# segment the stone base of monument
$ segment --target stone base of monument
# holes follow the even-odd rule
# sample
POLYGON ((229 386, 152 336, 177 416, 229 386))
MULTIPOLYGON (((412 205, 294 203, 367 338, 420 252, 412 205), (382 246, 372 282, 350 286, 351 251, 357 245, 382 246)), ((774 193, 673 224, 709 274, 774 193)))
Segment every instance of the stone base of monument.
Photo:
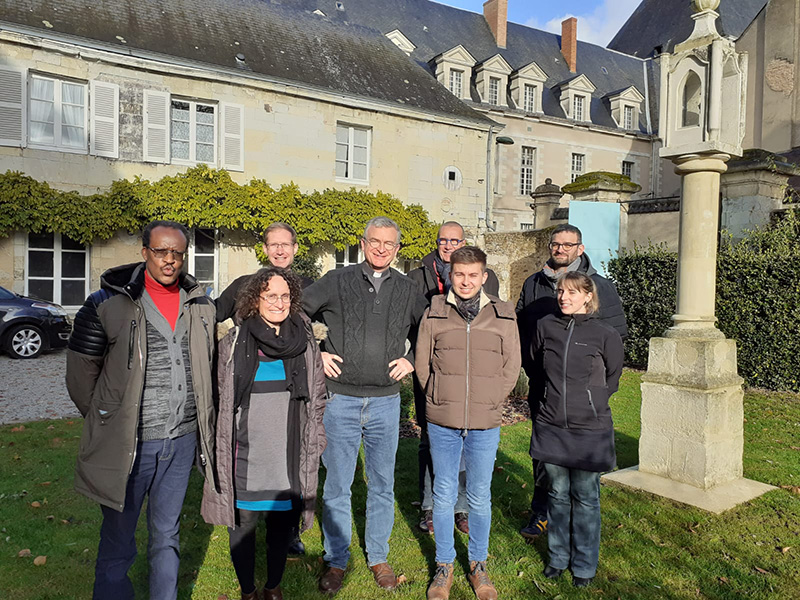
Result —
POLYGON ((719 514, 738 505, 749 501, 769 491, 778 489, 772 486, 759 482, 742 478, 704 490, 694 486, 640 471, 638 465, 604 475, 600 480, 605 483, 624 486, 657 495, 684 504, 696 507, 714 513, 719 514))
POLYGON ((619 483, 718 513, 754 498, 774 488, 742 478, 743 432, 743 380, 737 373, 736 344, 712 326, 713 318, 670 328, 663 337, 651 339, 647 374, 642 375, 641 433, 639 443, 639 466, 606 475, 603 481, 619 483))

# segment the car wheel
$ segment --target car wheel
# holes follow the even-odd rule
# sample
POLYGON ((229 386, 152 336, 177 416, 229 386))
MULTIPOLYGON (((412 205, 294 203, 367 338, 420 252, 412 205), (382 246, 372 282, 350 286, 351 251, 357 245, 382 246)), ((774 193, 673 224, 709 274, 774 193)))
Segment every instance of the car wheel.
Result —
POLYGON ((41 330, 35 326, 26 324, 17 326, 10 331, 6 339, 6 350, 12 358, 21 359, 26 359, 38 357, 44 348, 44 338, 41 330))

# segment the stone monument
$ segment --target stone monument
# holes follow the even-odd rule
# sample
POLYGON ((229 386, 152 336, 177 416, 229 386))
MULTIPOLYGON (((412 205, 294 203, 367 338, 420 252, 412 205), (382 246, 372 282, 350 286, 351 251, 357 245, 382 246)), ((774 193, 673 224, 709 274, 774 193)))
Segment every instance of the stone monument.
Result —
POLYGON ((743 381, 737 373, 736 341, 727 339, 715 326, 716 261, 720 202, 720 176, 731 156, 741 156, 745 122, 747 55, 736 52, 734 43, 718 34, 716 25, 720 0, 693 0, 695 28, 690 38, 674 47, 674 54, 661 55, 661 133, 664 140, 661 156, 671 159, 682 180, 678 266, 677 313, 663 337, 651 339, 648 369, 642 380, 641 430, 638 466, 604 476, 605 481, 616 482, 719 513, 774 488, 742 478, 743 429, 743 381))

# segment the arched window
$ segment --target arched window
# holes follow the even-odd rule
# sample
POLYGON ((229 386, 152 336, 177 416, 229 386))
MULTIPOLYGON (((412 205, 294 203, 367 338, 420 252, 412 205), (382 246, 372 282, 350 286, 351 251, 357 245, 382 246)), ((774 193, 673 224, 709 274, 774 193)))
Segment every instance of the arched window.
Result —
POLYGON ((700 125, 700 117, 702 105, 702 84, 698 75, 691 70, 687 75, 684 82, 682 100, 682 112, 681 127, 692 127, 700 125))

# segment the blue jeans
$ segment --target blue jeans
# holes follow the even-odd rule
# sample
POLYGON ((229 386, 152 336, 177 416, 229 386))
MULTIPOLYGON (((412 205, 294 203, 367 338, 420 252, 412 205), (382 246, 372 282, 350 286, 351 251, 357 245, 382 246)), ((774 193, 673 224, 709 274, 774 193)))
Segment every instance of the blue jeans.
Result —
POLYGON ((436 547, 436 561, 442 563, 453 563, 456 557, 454 542, 454 508, 458 497, 459 468, 463 452, 466 464, 466 490, 469 509, 469 532, 468 557, 470 561, 483 561, 487 560, 491 518, 491 483, 500 435, 500 427, 486 430, 461 430, 444 427, 428 422, 428 432, 435 476, 433 484, 433 519, 436 547))
POLYGON ((349 561, 352 530, 351 491, 360 446, 363 439, 367 488, 365 541, 368 564, 373 566, 387 561, 389 546, 388 541, 394 524, 394 473, 399 431, 400 405, 400 394, 382 397, 358 397, 331 393, 323 416, 328 441, 322 459, 327 472, 324 487, 322 529, 324 537, 324 560, 332 567, 345 569, 349 561))
POLYGON ((546 463, 544 464, 549 480, 548 530, 549 566, 564 570, 570 566, 574 577, 591 578, 595 576, 598 563, 601 526, 601 517, 599 497, 600 473, 568 468, 546 463))
POLYGON ((191 470, 195 458, 196 432, 173 439, 138 442, 136 458, 127 482, 125 505, 122 513, 102 505, 103 520, 96 564, 93 598, 97 600, 132 600, 134 596, 133 586, 128 576, 128 571, 134 562, 137 554, 135 533, 144 497, 149 495, 147 510, 149 578, 150 600, 174 600, 177 596, 177 588, 179 561, 179 528, 181 512, 191 470))

